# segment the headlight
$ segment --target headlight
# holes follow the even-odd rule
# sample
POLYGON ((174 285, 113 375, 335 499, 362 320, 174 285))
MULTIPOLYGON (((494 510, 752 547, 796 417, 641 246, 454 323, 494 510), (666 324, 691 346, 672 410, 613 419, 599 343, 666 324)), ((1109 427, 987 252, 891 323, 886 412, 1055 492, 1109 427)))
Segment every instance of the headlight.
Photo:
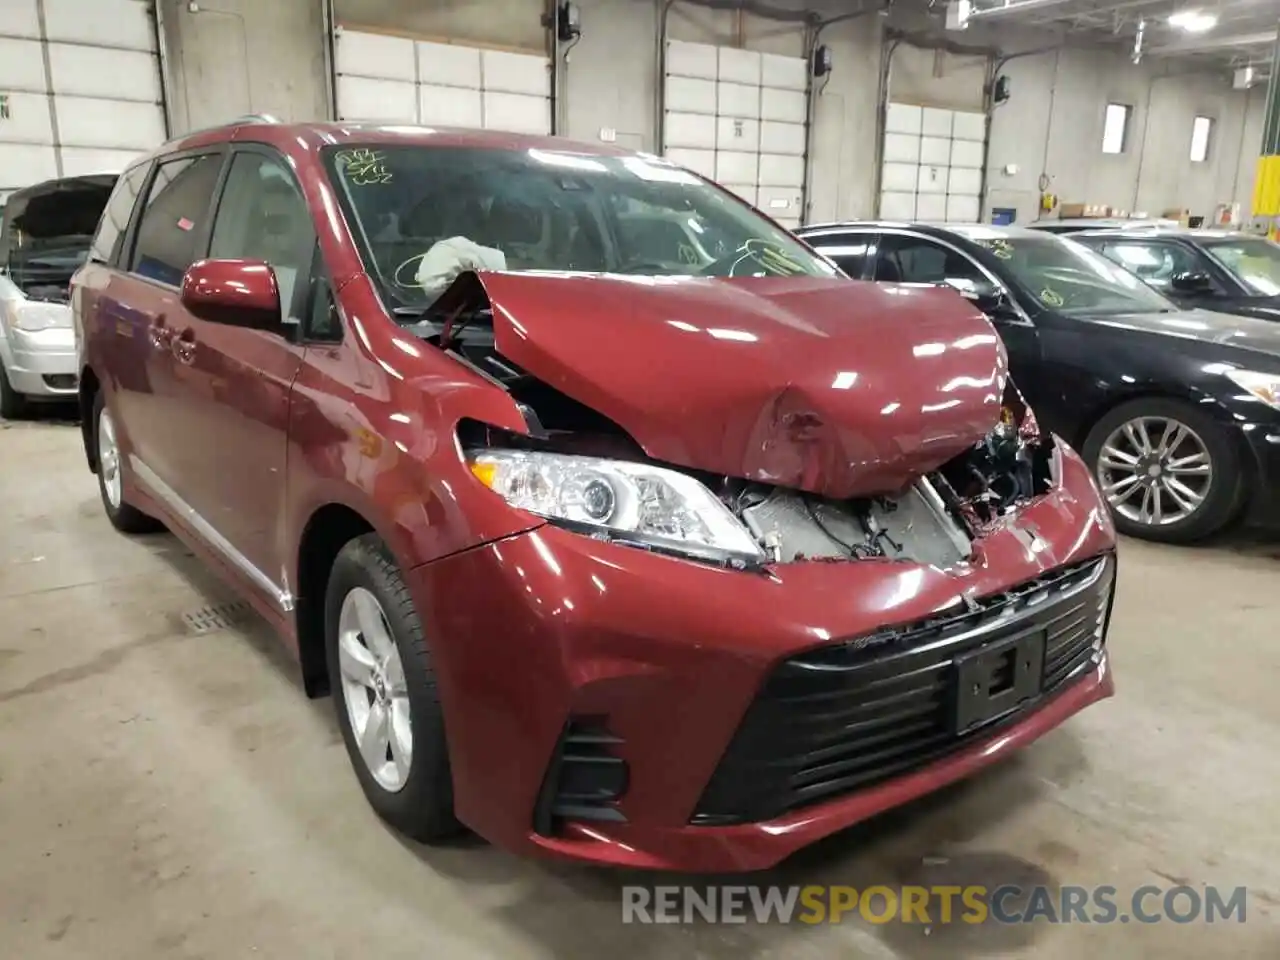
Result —
POLYGON ((1271 374, 1239 369, 1231 369, 1224 372, 1234 383, 1259 400, 1275 408, 1280 409, 1280 374, 1271 374))
POLYGON ((744 563, 758 563, 765 555, 744 525, 703 485, 688 475, 647 464, 531 451, 484 449, 468 453, 472 474, 514 506, 587 533, 601 534, 699 558, 744 563))
POLYGON ((49 305, 37 302, 28 301, 14 310, 15 317, 14 324, 17 329, 31 333, 37 333, 47 329, 64 326, 70 326, 70 311, 66 308, 55 307, 51 309, 49 305))

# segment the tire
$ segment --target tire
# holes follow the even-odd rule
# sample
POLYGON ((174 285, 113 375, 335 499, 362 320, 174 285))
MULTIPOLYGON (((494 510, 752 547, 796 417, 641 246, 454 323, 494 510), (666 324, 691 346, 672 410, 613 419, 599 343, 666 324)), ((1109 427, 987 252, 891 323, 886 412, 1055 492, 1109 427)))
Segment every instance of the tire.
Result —
POLYGON ((427 843, 443 841, 462 831, 453 813, 453 793, 443 719, 430 650, 404 578, 383 542, 373 533, 349 541, 338 554, 331 571, 325 598, 326 656, 337 720, 352 764, 368 802, 382 819, 408 837, 427 843), (367 761, 361 747, 361 732, 371 733, 379 717, 385 718, 385 736, 369 736, 371 761, 367 761), (398 657, 399 672, 388 655, 398 657))
POLYGON ((118 531, 128 534, 141 534, 157 532, 163 529, 163 525, 156 519, 125 502, 123 498, 123 462, 116 438, 116 429, 102 393, 98 392, 94 397, 92 429, 98 485, 103 507, 110 522, 118 531), (104 464, 104 442, 106 447, 106 461, 104 464))
POLYGON ((16 392, 12 387, 2 363, 0 363, 0 419, 17 420, 24 418, 27 414, 29 405, 26 397, 16 392))
POLYGON ((1174 544, 1201 541, 1221 531, 1236 518, 1246 498, 1247 488, 1239 450, 1226 429, 1216 420, 1188 403, 1164 398, 1141 398, 1122 404, 1102 417, 1089 432, 1081 452, 1107 497, 1117 528, 1126 535, 1174 544), (1155 521, 1155 503, 1162 504, 1159 523, 1155 521), (1140 455, 1144 428, 1148 452, 1140 455))

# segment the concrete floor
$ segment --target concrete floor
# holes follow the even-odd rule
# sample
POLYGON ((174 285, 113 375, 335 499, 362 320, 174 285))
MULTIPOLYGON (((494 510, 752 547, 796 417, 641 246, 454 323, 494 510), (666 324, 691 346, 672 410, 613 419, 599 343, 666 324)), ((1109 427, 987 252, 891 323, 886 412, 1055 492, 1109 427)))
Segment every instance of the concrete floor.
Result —
POLYGON ((523 958, 943 958, 1280 958, 1280 636, 1277 631, 1280 549, 1263 543, 1189 550, 1126 543, 1111 644, 1120 695, 1087 711, 1010 763, 931 799, 804 852, 758 882, 872 884, 961 882, 1114 885, 1124 895, 1143 884, 1248 886, 1246 924, 1189 925, 871 926, 855 919, 837 926, 622 926, 619 886, 651 878, 518 860, 473 840, 445 849, 423 849, 394 837, 370 812, 349 769, 328 701, 306 701, 289 665, 260 626, 193 634, 182 615, 229 597, 169 535, 130 540, 109 529, 72 425, 47 421, 0 426, 0 954, 11 958, 349 958, 377 957, 523 958))

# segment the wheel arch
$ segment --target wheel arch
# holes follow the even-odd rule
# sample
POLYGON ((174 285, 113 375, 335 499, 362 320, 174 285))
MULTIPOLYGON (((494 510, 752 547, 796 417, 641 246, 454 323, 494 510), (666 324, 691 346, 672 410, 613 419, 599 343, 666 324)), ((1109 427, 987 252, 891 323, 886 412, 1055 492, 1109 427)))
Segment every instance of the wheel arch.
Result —
POLYGON ((294 613, 296 625, 298 654, 304 688, 309 697, 322 697, 330 692, 330 682, 326 658, 324 613, 326 589, 333 564, 342 548, 353 539, 376 531, 374 524, 357 510, 343 503, 331 502, 319 507, 310 515, 299 538, 296 565, 296 592, 294 613))

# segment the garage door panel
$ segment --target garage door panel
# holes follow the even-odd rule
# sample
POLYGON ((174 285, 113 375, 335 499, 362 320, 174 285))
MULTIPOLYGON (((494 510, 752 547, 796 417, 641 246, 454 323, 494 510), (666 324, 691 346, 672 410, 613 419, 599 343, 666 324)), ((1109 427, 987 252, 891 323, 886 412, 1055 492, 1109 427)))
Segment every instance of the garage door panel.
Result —
POLYGON ((710 79, 716 79, 718 75, 718 63, 717 48, 713 46, 673 40, 667 42, 666 61, 667 74, 710 79))
POLYGON ((3 167, 0 171, 0 188, 14 189, 28 186, 57 177, 57 165, 55 151, 52 145, 7 145, 2 146, 3 167))
POLYGON ((986 116, 980 113, 956 112, 954 115, 952 136, 956 139, 979 141, 985 140, 986 128, 986 116))
POLYGON ((916 197, 914 192, 886 192, 882 194, 880 209, 880 215, 887 220, 904 221, 913 221, 916 216, 916 197))
POLYGON ((123 149, 118 150, 68 147, 62 149, 63 169, 63 176, 78 176, 101 173, 113 173, 121 171, 126 167, 145 150, 123 149))
POLYGON ((913 163, 906 163, 886 162, 883 167, 881 189, 887 192, 915 192, 919 175, 918 165, 913 163))
POLYGON ((340 75, 347 76, 394 80, 412 83, 416 80, 416 58, 415 43, 411 39, 343 30, 338 36, 335 51, 336 70, 340 75))
POLYGON ((805 129, 803 124, 796 124, 773 121, 762 121, 760 133, 760 147, 762 151, 803 156, 805 148, 805 129))
POLYGON ((425 124, 479 128, 483 126, 483 108, 481 90, 447 86, 419 85, 418 90, 419 111, 418 122, 425 124))
POLYGON ((952 141, 951 166, 981 169, 983 160, 983 144, 979 142, 965 141, 952 141))
POLYGON ((149 52, 91 47, 77 44, 49 43, 51 89, 57 94, 67 94, 158 103, 162 100, 159 74, 155 57, 149 52))
POLYGON ((923 108, 921 112, 921 133, 927 137, 940 137, 949 139, 952 135, 952 111, 943 109, 931 108, 923 108))
POLYGON ((721 183, 735 183, 750 184, 754 192, 758 174, 758 154, 751 152, 717 151, 714 180, 721 183))
POLYGON ((760 115, 761 92, 759 87, 729 82, 720 82, 717 86, 717 111, 720 115, 725 116, 759 119, 760 115))
POLYGON ((36 0, 3 0, 0 4, 0 32, 11 37, 41 38, 36 0))
POLYGON ((952 194, 968 194, 976 197, 980 194, 982 185, 982 171, 978 169, 958 168, 950 168, 947 191, 952 194))
POLYGON ((668 145, 675 147, 688 147, 714 149, 716 145, 716 125, 707 121, 708 117, 697 114, 688 114, 672 111, 665 116, 665 138, 668 145))
POLYGON ((760 115, 762 119, 777 120, 794 123, 805 123, 807 119, 807 106, 804 92, 770 87, 762 87, 760 93, 760 115))
POLYGON ((674 111, 706 114, 714 116, 717 110, 717 85, 715 81, 703 79, 671 76, 667 79, 665 95, 667 108, 674 111))
POLYGON ((722 150, 749 151, 754 152, 758 151, 760 142, 760 123, 756 120, 721 117, 716 120, 716 148, 722 150))
POLYGON ((757 206, 757 187, 753 184, 731 184, 725 183, 721 185, 729 191, 753 206, 757 206))
POLYGON ((49 108, 49 100, 46 94, 22 92, 9 93, 10 116, 0 124, 0 142, 13 142, 52 145, 54 141, 52 123, 49 108))
POLYGON ((417 87, 411 82, 372 79, 361 77, 343 76, 338 88, 338 114, 341 119, 411 123, 417 123, 417 87))
POLYGON ((942 222, 946 220, 947 200, 945 194, 928 194, 922 193, 917 196, 916 213, 917 220, 928 222, 942 222))
POLYGON ((550 84, 548 62, 545 57, 504 51, 484 50, 482 54, 482 69, 484 90, 531 95, 541 97, 548 97, 550 84))
POLYGON ((895 133, 890 133, 885 135, 884 144, 884 160, 889 161, 916 164, 920 159, 920 152, 921 138, 914 135, 895 133))
POLYGON ((44 92, 47 86, 42 48, 38 41, 0 38, 0 88, 7 92, 16 91, 44 92))
POLYGON ((151 52, 155 46, 154 29, 147 3, 137 0, 93 0, 89 3, 79 0, 44 0, 46 37, 51 41, 68 41, 151 52))
POLYGON ((948 174, 948 168, 928 165, 920 165, 918 175, 916 192, 921 195, 928 194, 945 194, 948 174))
POLYGON ((804 157, 762 153, 759 158, 759 185, 764 186, 777 186, 799 188, 803 186, 805 168, 804 157))
POLYGON ((415 44, 417 64, 417 79, 420 83, 439 86, 468 87, 478 92, 481 87, 481 53, 480 49, 459 45, 420 41, 415 44))
POLYGON ((666 151, 666 158, 672 162, 711 179, 715 179, 715 169, 716 155, 714 150, 691 149, 685 148, 673 148, 666 151))
POLYGON ((550 131, 549 103, 545 97, 485 90, 483 94, 483 116, 485 128, 504 131, 545 135, 550 131))
POLYGON ((759 187, 757 194, 758 200, 757 205, 775 219, 784 219, 794 220, 800 217, 800 192, 797 188, 779 187, 759 187))
POLYGON ((925 164, 949 164, 951 152, 951 143, 950 139, 925 136, 920 139, 920 163, 925 164))
POLYGON ((974 223, 980 219, 980 201, 977 195, 951 195, 947 197, 946 218, 948 222, 959 223, 974 223))
POLYGON ((761 58, 761 83, 766 86, 787 89, 804 93, 808 83, 808 63, 806 59, 765 53, 761 58))
POLYGON ((163 111, 154 104, 83 97, 55 96, 54 101, 60 143, 66 146, 145 150, 165 140, 163 111))
POLYGON ((761 83, 761 56, 759 52, 726 47, 719 47, 718 52, 718 76, 721 80, 757 86, 761 83))
POLYGON ((920 135, 922 122, 922 111, 920 107, 894 103, 890 103, 887 111, 885 128, 887 132, 920 135))

